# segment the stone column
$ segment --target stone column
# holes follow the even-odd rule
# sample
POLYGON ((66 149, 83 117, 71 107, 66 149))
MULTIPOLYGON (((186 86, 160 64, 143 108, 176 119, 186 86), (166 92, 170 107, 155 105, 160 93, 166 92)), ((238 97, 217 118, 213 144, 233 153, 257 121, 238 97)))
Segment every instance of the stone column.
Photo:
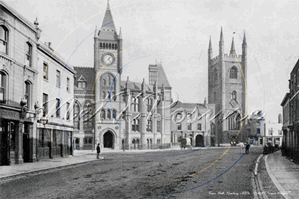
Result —
POLYGON ((49 157, 50 156, 49 158, 52 159, 53 157, 53 152, 55 147, 53 143, 54 142, 53 137, 53 131, 55 130, 51 129, 48 129, 49 132, 50 130, 50 144, 49 146, 50 148, 49 147, 50 153, 49 157))
POLYGON ((64 157, 64 155, 65 149, 63 148, 65 148, 64 143, 65 132, 66 133, 63 129, 61 132, 61 156, 64 157))
POLYGON ((147 121, 145 108, 146 108, 144 103, 143 102, 143 97, 141 96, 139 97, 140 109, 140 132, 141 138, 140 136, 141 140, 140 138, 141 149, 146 149, 147 145, 145 133, 146 133, 146 129, 147 121))
POLYGON ((161 112, 162 110, 161 114, 162 112, 161 117, 161 142, 159 143, 164 143, 165 126, 165 104, 165 103, 163 99, 161 102, 162 103, 162 107, 161 112))
POLYGON ((23 130, 24 126, 23 127, 24 123, 23 121, 20 121, 16 129, 16 136, 15 134, 16 138, 16 140, 15 147, 16 145, 15 152, 15 163, 18 164, 22 164, 24 162, 23 159, 23 134, 24 128, 23 130))
POLYGON ((126 116, 125 127, 126 132, 124 133, 126 134, 125 137, 125 148, 126 150, 130 150, 131 138, 132 122, 131 104, 131 97, 132 97, 130 93, 130 91, 128 88, 126 92, 126 97, 127 101, 126 106, 128 106, 126 112, 125 111, 126 116))
POLYGON ((32 162, 36 162, 37 160, 36 153, 37 155, 37 135, 36 122, 35 120, 33 124, 29 124, 29 129, 30 145, 30 157, 29 161, 32 162))

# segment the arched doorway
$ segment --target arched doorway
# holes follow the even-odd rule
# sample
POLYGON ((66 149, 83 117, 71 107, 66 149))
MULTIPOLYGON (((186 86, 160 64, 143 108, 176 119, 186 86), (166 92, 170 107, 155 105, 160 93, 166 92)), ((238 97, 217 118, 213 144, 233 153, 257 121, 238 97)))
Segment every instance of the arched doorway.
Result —
POLYGON ((103 136, 103 144, 104 148, 113 148, 113 133, 109 131, 107 131, 103 136))
POLYGON ((196 147, 204 147, 204 140, 202 135, 197 135, 196 138, 196 147))

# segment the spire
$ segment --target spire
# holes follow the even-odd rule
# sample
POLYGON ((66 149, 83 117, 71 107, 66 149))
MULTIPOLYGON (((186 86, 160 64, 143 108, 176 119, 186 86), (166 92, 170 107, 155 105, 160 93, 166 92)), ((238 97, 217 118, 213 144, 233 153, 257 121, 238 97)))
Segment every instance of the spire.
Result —
POLYGON ((234 38, 233 36, 232 41, 231 47, 230 54, 235 55, 236 55, 234 42, 234 38))
POLYGON ((127 76, 126 85, 125 83, 126 90, 129 89, 129 76, 127 76))
POLYGON ((103 21, 101 29, 101 30, 105 29, 103 30, 108 30, 112 31, 111 30, 116 32, 116 31, 113 19, 111 12, 110 6, 109 5, 109 1, 107 1, 107 8, 103 21))
POLYGON ((212 50, 211 37, 210 35, 209 46, 209 50, 212 50))
POLYGON ((95 29, 94 37, 97 37, 97 26, 96 24, 95 29))
POLYGON ((119 35, 119 39, 123 39, 122 38, 121 26, 120 28, 119 35))
POLYGON ((244 33, 243 44, 247 44, 246 41, 246 35, 244 30, 244 33))
POLYGON ((221 27, 220 40, 221 41, 223 42, 224 40, 223 41, 223 36, 222 27, 221 27))
POLYGON ((144 77, 141 85, 141 89, 145 95, 145 89, 146 91, 145 84, 145 80, 144 77))
POLYGON ((155 80, 154 83, 153 88, 154 96, 155 100, 157 97, 157 90, 158 90, 157 86, 157 82, 155 80))

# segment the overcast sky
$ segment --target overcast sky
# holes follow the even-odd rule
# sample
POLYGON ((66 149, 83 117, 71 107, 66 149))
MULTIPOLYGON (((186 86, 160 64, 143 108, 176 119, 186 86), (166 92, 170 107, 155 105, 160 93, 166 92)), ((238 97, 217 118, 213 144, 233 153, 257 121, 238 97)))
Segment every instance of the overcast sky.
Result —
MULTIPOLYGON (((225 53, 229 54, 233 32, 235 32, 235 46, 237 54, 241 54, 242 37, 245 29, 248 46, 248 67, 247 96, 248 112, 257 109, 262 109, 266 114, 267 121, 277 121, 277 115, 283 111, 280 104, 285 94, 288 90, 288 84, 289 74, 299 57, 299 0, 278 0, 274 1, 254 0, 249 1, 227 0, 167 0, 163 1, 139 0, 109 0, 115 25, 118 31, 122 27, 123 44, 124 48, 123 61, 124 68, 122 76, 123 81, 128 75, 132 81, 142 82, 142 78, 146 78, 148 83, 148 64, 155 64, 156 59, 161 60, 174 93, 178 94, 180 102, 202 102, 207 97, 208 83, 207 73, 208 69, 207 51, 210 35, 212 39, 213 53, 214 57, 218 55, 218 45, 222 25, 225 45, 225 53)), ((54 49, 74 66, 80 66, 93 67, 93 34, 96 25, 100 28, 107 5, 107 0, 53 0, 49 1, 39 0, 4 0, 7 4, 15 9, 23 16, 33 23, 37 16, 42 32, 41 40, 45 42, 51 42, 54 49)))

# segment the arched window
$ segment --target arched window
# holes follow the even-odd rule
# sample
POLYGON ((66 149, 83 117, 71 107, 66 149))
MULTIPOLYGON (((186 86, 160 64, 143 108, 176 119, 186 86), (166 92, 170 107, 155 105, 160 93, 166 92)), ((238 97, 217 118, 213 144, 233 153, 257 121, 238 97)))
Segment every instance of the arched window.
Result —
POLYGON ((230 97, 234 100, 236 100, 236 98, 237 92, 235 91, 232 92, 232 97, 230 97))
MULTIPOLYGON (((112 85, 113 76, 111 74, 107 73, 106 73, 102 75, 100 79, 101 83, 101 89, 103 93, 105 92, 106 93, 105 96, 106 96, 109 101, 110 99, 110 93, 111 91, 111 95, 114 96, 116 88, 115 89, 116 85, 115 83, 112 85)), ((103 95, 102 98, 105 99, 104 94, 103 95)), ((112 100, 115 100, 113 97, 112 100)))
POLYGON ((105 46, 106 49, 108 49, 108 43, 106 43, 105 46))
POLYGON ((109 49, 111 49, 111 44, 109 44, 109 49))
POLYGON ((117 98, 114 91, 113 93, 112 91, 112 97, 113 101, 116 101, 116 97, 117 98))
POLYGON ((102 43, 100 43, 100 49, 102 49, 102 43))
POLYGON ((147 102, 147 111, 150 112, 152 108, 152 103, 153 103, 152 99, 149 99, 148 97, 147 102))
POLYGON ((111 119, 111 110, 109 109, 107 109, 107 119, 111 119))
POLYGON ((29 111, 31 108, 31 85, 27 80, 25 83, 25 97, 27 101, 27 107, 29 111))
POLYGON ((134 107, 133 111, 138 112, 139 110, 139 98, 135 98, 133 105, 134 107))
POLYGON ((230 78, 233 79, 237 79, 237 69, 234 65, 230 70, 230 78))
POLYGON ((132 124, 132 131, 139 131, 139 120, 137 119, 133 119, 132 124))
POLYGON ((135 119, 133 119, 132 122, 132 131, 135 131, 135 119))
POLYGON ((105 119, 105 109, 101 109, 100 117, 101 119, 105 119))
POLYGON ((152 120, 151 119, 147 121, 147 125, 146 130, 150 132, 152 131, 152 120))
POLYGON ((27 42, 26 45, 26 50, 25 48, 26 52, 26 56, 25 65, 31 67, 32 65, 32 48, 31 44, 27 42))
POLYGON ((74 106, 73 116, 74 120, 74 127, 75 129, 79 129, 80 128, 79 115, 80 111, 80 107, 78 103, 75 103, 74 106))
POLYGON ((6 54, 8 54, 8 31, 4 26, 0 26, 0 51, 6 54))
POLYGON ((113 109, 113 118, 116 118, 117 117, 117 113, 115 109, 113 109))
POLYGON ((8 91, 7 82, 7 76, 4 72, 0 72, 0 102, 4 102, 6 99, 6 95, 8 91))
POLYGON ((115 49, 117 49, 117 44, 115 44, 115 49))
POLYGON ((84 128, 90 128, 92 127, 92 123, 93 121, 91 117, 92 117, 92 113, 91 106, 90 102, 86 102, 84 106, 83 113, 83 124, 84 128))
POLYGON ((214 82, 217 83, 218 79, 218 73, 216 67, 214 70, 214 82))

